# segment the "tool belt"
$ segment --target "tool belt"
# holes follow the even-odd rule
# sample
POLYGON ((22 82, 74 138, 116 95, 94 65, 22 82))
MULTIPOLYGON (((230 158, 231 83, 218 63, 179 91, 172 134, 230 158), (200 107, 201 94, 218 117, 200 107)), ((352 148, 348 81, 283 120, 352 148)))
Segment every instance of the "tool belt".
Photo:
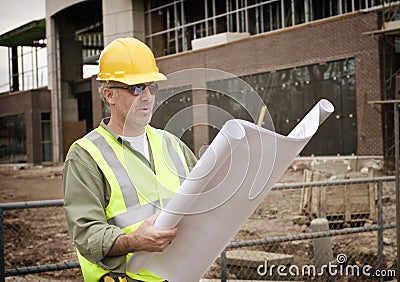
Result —
POLYGON ((105 275, 100 278, 100 282, 127 282, 127 280, 125 276, 115 277, 110 276, 110 275, 107 274, 105 275))

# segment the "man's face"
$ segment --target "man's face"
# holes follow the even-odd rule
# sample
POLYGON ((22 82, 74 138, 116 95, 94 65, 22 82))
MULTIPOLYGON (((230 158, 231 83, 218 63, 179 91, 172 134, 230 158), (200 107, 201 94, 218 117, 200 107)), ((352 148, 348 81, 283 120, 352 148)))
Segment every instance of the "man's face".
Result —
POLYGON ((130 128, 143 128, 150 122, 155 99, 155 95, 154 91, 150 91, 154 85, 148 86, 152 83, 146 83, 139 87, 136 88, 136 95, 134 86, 130 86, 130 89, 118 88, 121 87, 126 87, 128 86, 120 83, 113 83, 109 88, 116 88, 115 96, 115 105, 114 110, 120 121, 125 123, 125 130, 128 130, 130 128), (137 94, 141 92, 141 94, 137 94))

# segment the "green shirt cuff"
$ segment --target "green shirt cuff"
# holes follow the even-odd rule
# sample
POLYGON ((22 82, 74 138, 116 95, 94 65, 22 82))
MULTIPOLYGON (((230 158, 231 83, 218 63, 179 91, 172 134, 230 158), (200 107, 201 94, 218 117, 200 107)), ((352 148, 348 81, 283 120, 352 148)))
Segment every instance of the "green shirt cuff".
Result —
POLYGON ((89 249, 94 261, 97 263, 102 261, 106 256, 114 243, 118 236, 119 236, 125 233, 119 228, 115 226, 111 226, 103 231, 98 232, 88 238, 88 249, 89 249), (103 244, 99 244, 100 241, 103 244))

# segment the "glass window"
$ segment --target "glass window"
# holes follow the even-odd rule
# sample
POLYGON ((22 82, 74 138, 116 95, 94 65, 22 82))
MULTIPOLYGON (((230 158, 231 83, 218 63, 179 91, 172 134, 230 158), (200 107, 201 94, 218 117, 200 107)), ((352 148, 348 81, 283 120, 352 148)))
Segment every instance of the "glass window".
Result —
POLYGON ((0 117, 0 161, 6 163, 10 162, 10 163, 14 162, 18 163, 27 161, 26 144, 26 129, 25 114, 19 114, 15 115, 0 117))
POLYGON ((305 1, 285 0, 227 0, 223 1, 217 0, 177 0, 173 1, 159 0, 150 2, 146 12, 146 41, 155 52, 157 57, 182 52, 191 49, 191 41, 200 38, 226 32, 246 32, 251 35, 258 34, 339 15, 373 7, 380 5, 382 1, 338 0, 305 1))
POLYGON ((287 135, 304 116, 320 99, 325 98, 332 102, 335 107, 335 111, 321 127, 317 134, 303 150, 300 155, 324 155, 349 154, 356 153, 357 145, 357 129, 355 91, 354 58, 322 63, 281 70, 271 73, 254 74, 243 78, 259 93, 266 104, 273 121, 273 126, 277 133, 287 135))
POLYGON ((193 126, 193 115, 190 106, 192 106, 192 91, 190 86, 178 87, 165 89, 161 89, 156 96, 155 107, 155 111, 152 118, 151 125, 157 128, 161 128, 165 129, 178 137, 188 145, 190 149, 194 152, 194 141, 192 124, 193 126))

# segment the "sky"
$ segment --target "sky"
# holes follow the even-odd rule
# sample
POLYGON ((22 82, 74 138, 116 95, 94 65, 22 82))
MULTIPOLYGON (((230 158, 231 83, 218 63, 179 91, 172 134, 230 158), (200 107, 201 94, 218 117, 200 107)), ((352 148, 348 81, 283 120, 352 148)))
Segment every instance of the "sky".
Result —
MULTIPOLYGON (((45 0, 0 0, 0 34, 3 34, 18 27, 31 21, 40 19, 45 18, 45 0)), ((8 64, 7 47, 0 47, 0 92, 4 92, 4 87, 3 85, 8 83, 8 64)), ((7 86, 6 91, 9 90, 7 86)))

